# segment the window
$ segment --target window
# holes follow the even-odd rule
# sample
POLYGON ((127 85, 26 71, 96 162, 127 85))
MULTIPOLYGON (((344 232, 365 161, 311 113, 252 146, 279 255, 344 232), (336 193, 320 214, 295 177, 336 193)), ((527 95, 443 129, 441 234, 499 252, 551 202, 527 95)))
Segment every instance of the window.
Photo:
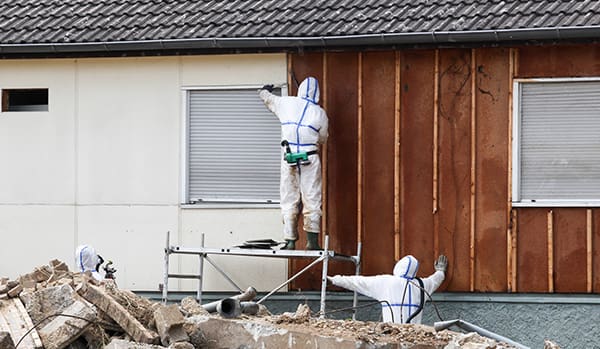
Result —
POLYGON ((2 89, 2 112, 13 111, 21 112, 32 111, 48 111, 48 89, 2 89))
MULTIPOLYGON (((186 147, 184 203, 278 203, 281 153, 280 148, 280 125, 278 119, 264 105, 258 95, 257 86, 250 88, 206 88, 185 90, 186 108, 186 147)), ((281 94, 281 89, 276 89, 274 93, 281 94)))
POLYGON ((514 87, 513 144, 513 205, 518 206, 600 206, 600 79, 535 79, 516 81, 514 87))

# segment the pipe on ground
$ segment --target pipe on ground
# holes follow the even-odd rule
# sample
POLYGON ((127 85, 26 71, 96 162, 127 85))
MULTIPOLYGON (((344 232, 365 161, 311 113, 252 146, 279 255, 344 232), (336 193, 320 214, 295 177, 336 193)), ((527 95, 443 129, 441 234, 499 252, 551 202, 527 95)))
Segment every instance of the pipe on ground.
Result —
MULTIPOLYGON (((257 294, 256 289, 253 287, 248 287, 245 292, 235 296, 227 298, 228 299, 234 299, 239 301, 240 302, 253 300, 256 296, 257 294)), ((217 306, 224 300, 220 300, 202 305, 203 308, 210 313, 216 312, 217 310, 217 306)))
POLYGON ((232 298, 228 298, 221 301, 217 306, 217 312, 222 316, 226 318, 235 318, 239 317, 242 313, 250 315, 255 315, 258 313, 259 307, 256 302, 250 302, 246 301, 241 303, 240 300, 232 298))
POLYGON ((456 320, 451 320, 436 322, 434 323, 434 327, 436 331, 446 329, 452 326, 456 326, 467 331, 474 332, 486 337, 512 345, 520 349, 530 349, 530 348, 507 338, 487 330, 465 321, 460 319, 454 319, 456 320))

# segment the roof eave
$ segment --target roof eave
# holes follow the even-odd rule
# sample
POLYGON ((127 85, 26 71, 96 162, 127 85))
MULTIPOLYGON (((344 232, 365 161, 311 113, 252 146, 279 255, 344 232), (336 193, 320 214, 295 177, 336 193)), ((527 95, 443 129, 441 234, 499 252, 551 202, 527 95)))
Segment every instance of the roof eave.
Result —
POLYGON ((12 44, 0 44, 0 54, 23 54, 100 53, 126 51, 158 51, 191 49, 196 50, 232 50, 313 48, 328 48, 358 46, 442 44, 469 43, 489 43, 535 41, 595 39, 600 38, 600 26, 569 27, 465 31, 453 31, 406 33, 393 33, 335 36, 291 37, 216 38, 179 39, 159 40, 121 41, 74 43, 12 44))

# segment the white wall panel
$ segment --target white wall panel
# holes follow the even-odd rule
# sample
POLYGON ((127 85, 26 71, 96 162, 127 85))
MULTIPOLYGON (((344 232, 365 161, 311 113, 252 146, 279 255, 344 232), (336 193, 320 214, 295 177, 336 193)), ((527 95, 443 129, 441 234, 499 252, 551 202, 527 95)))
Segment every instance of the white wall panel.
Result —
POLYGON ((153 290, 158 291, 158 284, 162 282, 165 239, 167 231, 177 231, 178 213, 177 206, 156 207, 152 206, 88 206, 79 208, 79 228, 77 244, 89 244, 95 247, 96 251, 106 260, 112 260, 117 271, 116 278, 119 287, 134 290, 153 290))
POLYGON ((85 204, 174 204, 178 202, 180 101, 178 60, 174 58, 131 58, 127 59, 91 59, 79 61, 78 107, 79 121, 79 202, 85 204))
MULTIPOLYGON (((201 247, 201 234, 205 233, 205 247, 231 247, 253 239, 273 239, 277 241, 282 241, 282 229, 281 216, 278 209, 188 209, 182 211, 181 220, 181 233, 179 239, 181 245, 188 247, 201 247)), ((243 289, 252 286, 261 291, 269 291, 285 281, 287 273, 287 260, 276 258, 264 258, 212 255, 211 258, 243 289)), ((205 290, 235 290, 209 263, 205 263, 205 290)), ((180 256, 181 269, 182 273, 198 273, 198 258, 194 256, 180 256)), ((182 290, 195 290, 197 285, 196 281, 181 281, 182 290)))
POLYGON ((268 83, 277 84, 285 83, 287 78, 286 69, 286 58, 285 54, 242 54, 238 55, 215 55, 182 57, 182 86, 208 86, 239 85, 246 84, 254 85, 258 84, 260 85, 268 83))
POLYGON ((58 259, 63 261, 71 267, 73 263, 75 250, 74 233, 74 207, 67 206, 21 205, 22 206, 0 205, 0 276, 14 279, 20 275, 31 272, 38 266, 45 265, 52 259, 58 259))
POLYGON ((72 60, 38 60, 22 61, 9 60, 0 62, 0 89, 21 88, 49 88, 49 112, 0 112, 0 163, 2 167, 0 171, 0 202, 14 204, 49 204, 56 203, 61 204, 74 203, 74 86, 75 78, 72 60))

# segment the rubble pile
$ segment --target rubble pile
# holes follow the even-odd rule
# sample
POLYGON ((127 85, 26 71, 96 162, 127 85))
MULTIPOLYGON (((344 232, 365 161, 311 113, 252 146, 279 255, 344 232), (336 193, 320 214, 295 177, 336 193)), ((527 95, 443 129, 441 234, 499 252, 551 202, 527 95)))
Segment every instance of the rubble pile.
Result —
POLYGON ((205 348, 209 349, 232 348, 334 348, 338 349, 371 348, 422 348, 449 349, 461 348, 480 349, 493 348, 500 349, 513 347, 472 333, 461 333, 445 330, 436 332, 432 327, 420 325, 403 325, 374 322, 323 319, 314 317, 307 305, 301 304, 295 313, 273 315, 261 304, 256 315, 240 314, 235 319, 207 312, 208 305, 200 306, 193 297, 185 297, 180 304, 164 305, 141 297, 130 291, 119 289, 113 280, 96 281, 89 273, 72 273, 62 261, 53 260, 47 265, 39 267, 15 280, 0 277, 0 349, 158 349, 162 348, 179 349, 205 348))
MULTIPOLYGON (((198 327, 186 322, 182 313, 177 305, 166 306, 138 296, 131 291, 118 289, 113 280, 96 281, 89 273, 71 273, 66 263, 53 259, 48 265, 37 267, 30 273, 22 275, 15 280, 0 277, 0 349, 36 349, 40 348, 55 349, 112 348, 116 349, 133 348, 172 348, 184 349, 203 348, 206 340, 198 327)), ((195 300, 185 299, 186 309, 193 309, 193 314, 200 314, 202 308, 195 300)))

